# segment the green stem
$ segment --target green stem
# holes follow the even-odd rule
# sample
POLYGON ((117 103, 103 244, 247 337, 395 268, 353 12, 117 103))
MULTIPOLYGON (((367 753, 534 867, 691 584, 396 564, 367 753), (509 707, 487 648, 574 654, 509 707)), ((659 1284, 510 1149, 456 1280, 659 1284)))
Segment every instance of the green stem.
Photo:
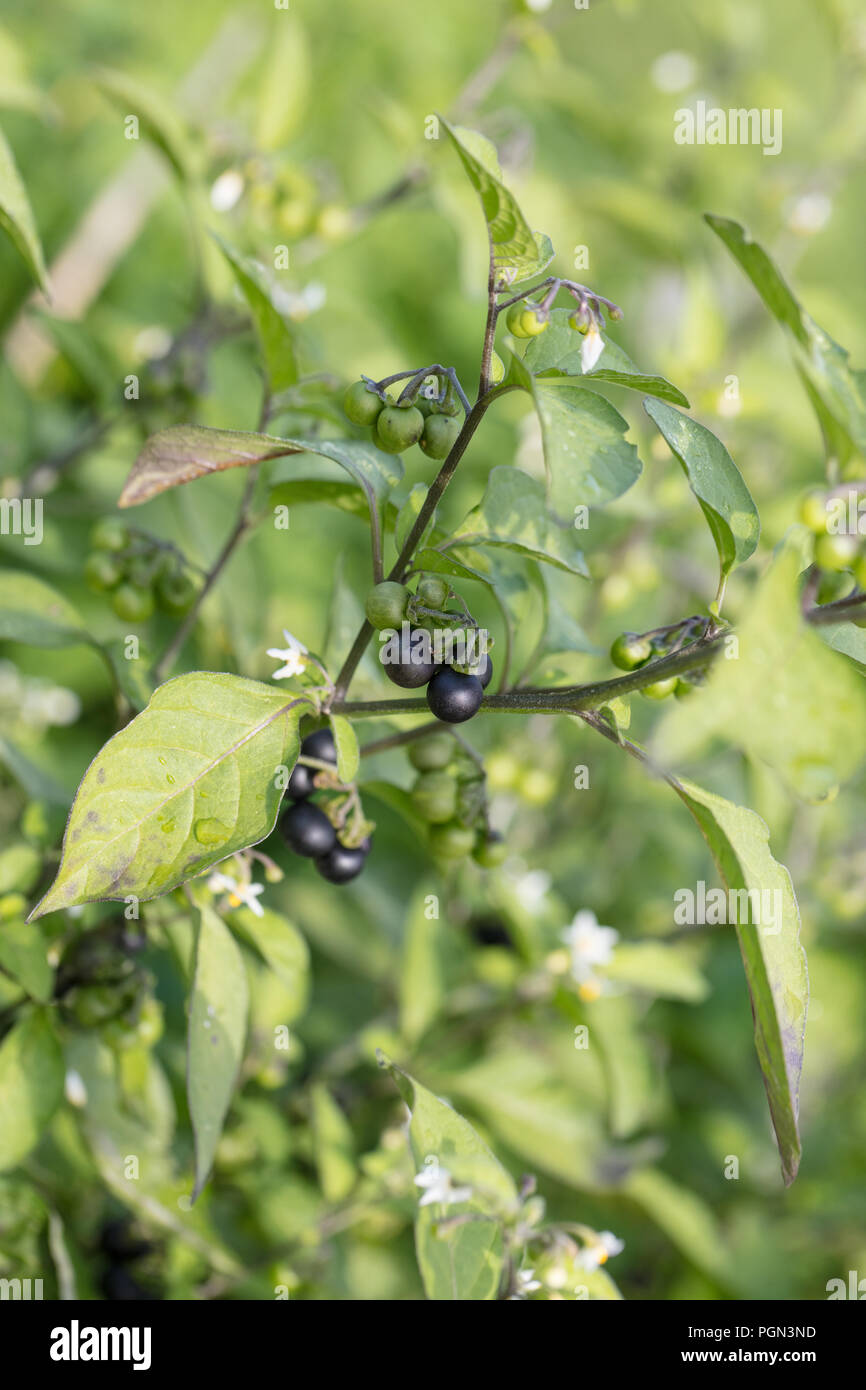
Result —
MULTIPOLYGON (((703 668, 713 660, 723 645, 725 634, 720 634, 713 638, 696 642, 683 649, 616 678, 582 685, 540 689, 522 688, 487 696, 480 709, 488 712, 579 713, 597 709, 617 697, 638 691, 657 681, 703 668)), ((366 701, 341 701, 332 705, 332 711, 358 718, 404 713, 421 713, 428 708, 426 698, 407 698, 366 701)))
MULTIPOLYGON (((429 489, 421 509, 387 578, 391 580, 402 581, 416 548, 488 406, 497 396, 512 388, 501 387, 493 390, 476 402, 467 416, 450 452, 429 489)), ((335 712, 343 700, 352 678, 373 632, 372 625, 365 621, 358 633, 335 683, 335 704, 331 705, 335 712)))

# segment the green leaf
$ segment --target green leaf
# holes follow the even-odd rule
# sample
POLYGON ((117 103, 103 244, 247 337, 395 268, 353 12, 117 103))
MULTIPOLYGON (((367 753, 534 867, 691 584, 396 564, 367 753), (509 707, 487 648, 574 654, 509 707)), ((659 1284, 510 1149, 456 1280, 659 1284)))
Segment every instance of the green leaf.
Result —
MULTIPOLYGON (((412 528, 415 523, 429 491, 427 484, 418 483, 413 486, 408 496, 400 508, 395 521, 394 530, 394 542, 398 552, 401 550, 412 528)), ((428 537, 433 524, 431 520, 431 523, 421 540, 421 544, 428 537)))
POLYGON ((37 1143, 48 1125, 62 1098, 64 1081, 63 1059, 49 1011, 37 1008, 15 1025, 0 1044, 0 1172, 15 1167, 37 1143))
POLYGON ((445 979, 442 934, 445 928, 442 920, 428 917, 425 911, 428 894, 432 891, 431 884, 422 884, 411 899, 404 927, 404 939, 399 992, 401 1033, 411 1046, 420 1039, 437 1017, 445 1001, 445 979))
POLYGON ((312 75, 310 47, 305 28, 297 16, 280 13, 275 18, 274 32, 267 54, 257 73, 258 94, 254 146, 257 150, 268 151, 282 150, 295 134, 305 114, 309 101, 312 75))
POLYGON ((47 944, 41 930, 35 925, 13 920, 0 922, 0 966, 14 978, 34 1000, 40 1003, 48 1003, 53 993, 54 973, 47 959, 47 944))
POLYGON ((298 372, 293 337, 290 327, 273 304, 263 269, 258 263, 243 255, 217 235, 212 233, 229 264, 251 311, 261 346, 269 389, 273 393, 282 391, 298 382, 298 372))
POLYGON ((542 599, 542 630, 526 672, 527 678, 535 675, 538 680, 547 682, 556 680, 562 673, 559 658, 563 658, 569 665, 572 658, 587 654, 599 654, 600 650, 592 641, 560 601, 553 589, 551 571, 537 566, 533 577, 542 599))
POLYGON ((790 335, 798 367, 822 429, 829 454, 838 457, 843 465, 854 450, 866 453, 866 374, 850 367, 847 353, 807 314, 791 291, 775 264, 759 244, 753 241, 747 230, 733 220, 707 214, 706 221, 732 254, 753 284, 770 312, 790 335))
POLYGON ((560 517, 572 523, 577 505, 595 506, 602 505, 620 496, 632 486, 640 475, 642 466, 635 447, 623 438, 629 425, 604 397, 573 384, 536 380, 518 357, 511 356, 508 381, 528 391, 533 398, 541 427, 550 506, 560 517))
POLYGON ((719 737, 743 749, 751 758, 771 765, 795 795, 810 801, 822 800, 835 786, 853 776, 866 753, 866 691, 862 678, 844 657, 835 654, 801 618, 797 580, 800 563, 794 542, 782 550, 755 591, 730 649, 732 660, 721 653, 695 700, 674 706, 656 729, 655 754, 668 765, 680 764, 694 757, 719 737))
POLYGON ((861 666, 866 666, 866 631, 852 622, 841 622, 834 624, 823 624, 817 627, 816 631, 824 643, 861 666))
POLYGON ((255 465, 264 461, 303 451, 306 445, 259 433, 224 430, 192 425, 179 425, 160 430, 146 441, 129 474, 118 502, 119 508, 139 505, 166 490, 207 475, 235 467, 255 465))
POLYGON ((101 649, 110 665, 119 689, 134 710, 141 711, 146 707, 154 692, 151 654, 145 643, 139 643, 137 656, 131 658, 127 653, 127 641, 125 637, 119 637, 105 642, 101 649))
POLYGON ((709 994, 709 985, 704 975, 692 962, 690 953, 675 946, 646 941, 622 943, 618 945, 609 964, 602 969, 605 978, 655 997, 676 999, 692 1003, 701 1002, 709 994))
POLYGON ((757 510, 743 479, 724 446, 708 429, 661 402, 645 400, 644 407, 681 463, 691 489, 698 500, 710 528, 719 556, 722 577, 726 576, 735 565, 742 563, 755 551, 760 533, 760 523, 757 510))
POLYGON ((333 1203, 343 1202, 352 1190, 357 1180, 357 1170, 352 1129, 343 1111, 323 1084, 316 1084, 311 1088, 310 1099, 314 1156, 321 1189, 326 1201, 333 1203))
POLYGON ((47 296, 50 292, 42 247, 27 194, 12 152, 4 134, 0 130, 0 224, 24 259, 34 280, 47 296))
POLYGON ((648 1042, 640 1026, 640 1013, 636 1001, 623 995, 613 995, 595 1001, 589 1016, 592 1041, 600 1045, 607 1081, 610 1131, 615 1138, 622 1139, 658 1121, 661 1110, 661 1097, 657 1068, 654 1064, 648 1042))
POLYGON ((195 1182, 191 1200, 197 1199, 209 1174, 243 1056, 249 1003, 247 980, 241 953, 229 930, 212 907, 202 904, 199 913, 194 980, 189 1012, 187 1066, 187 1092, 195 1145, 195 1182))
POLYGON ((288 991, 289 1012, 284 1021, 290 1023, 305 1011, 310 985, 310 964, 309 949, 305 939, 296 927, 283 915, 265 907, 260 915, 245 906, 230 913, 227 917, 232 929, 237 931, 250 943, 288 991))
POLYGON ((768 827, 754 812, 729 802, 686 781, 673 785, 694 817, 706 839, 727 889, 774 895, 762 900, 774 904, 773 924, 736 923, 736 929, 751 998, 757 1054, 762 1071, 786 1186, 795 1179, 802 1154, 798 1127, 799 1087, 802 1066, 808 993, 805 953, 801 945, 799 911, 788 871, 770 853, 768 827))
POLYGON ((188 133, 183 122, 168 101, 146 85, 124 73, 100 67, 95 74, 96 84, 118 109, 122 116, 137 115, 142 133, 160 150, 182 182, 188 183, 194 176, 195 162, 188 133))
POLYGON ((300 478, 291 480, 279 480, 271 489, 268 506, 271 511, 278 506, 292 507, 314 504, 325 504, 330 505, 348 514, 366 520, 369 515, 367 499, 356 483, 322 478, 300 478))
POLYGON ((606 338, 603 352, 596 365, 588 372, 584 372, 581 360, 581 345, 585 339, 568 325, 569 309, 553 309, 547 330, 529 342, 522 362, 536 376, 544 377, 569 376, 579 378, 585 383, 604 382, 639 391, 687 408, 690 402, 679 390, 664 378, 641 372, 618 345, 606 338))
POLYGON ((338 776, 343 783, 348 784, 352 783, 357 775, 360 764, 360 755, 357 737, 350 721, 343 716, 330 715, 329 720, 336 748, 338 776))
POLYGON ((64 597, 35 576, 12 570, 0 570, 0 638, 36 646, 57 647, 90 642, 90 637, 78 612, 64 597))
POLYGON ((474 545, 497 546, 585 577, 589 574, 582 553, 578 547, 574 527, 564 525, 551 515, 547 508, 543 486, 518 468, 503 464, 490 470, 483 499, 467 516, 454 534, 453 541, 474 545))
POLYGON ((409 1138, 414 1164, 419 1174, 431 1160, 449 1173, 455 1186, 470 1186, 473 1194, 467 1201, 446 1206, 439 1204, 420 1206, 416 1220, 416 1249, 427 1298, 438 1301, 482 1301, 495 1299, 501 1282, 504 1259, 502 1227, 496 1213, 514 1208, 518 1197, 513 1180, 468 1122, 449 1105, 394 1065, 385 1062, 410 1113, 409 1138), (470 1215, 473 1219, 443 1230, 436 1229, 443 1220, 456 1215, 470 1215))
POLYGON ((34 846, 23 840, 7 843, 0 851, 0 895, 13 892, 28 893, 39 877, 42 865, 41 855, 34 846))
POLYGON ((297 756, 299 717, 306 702, 275 688, 234 675, 198 672, 184 675, 159 686, 147 708, 106 744, 85 773, 69 815, 59 874, 31 917, 80 903, 133 895, 145 899, 163 894, 240 849, 262 840, 274 827, 283 792, 274 784, 278 765, 293 766, 297 756))
MULTIPOLYGON (((506 1038, 497 1042, 480 1061, 462 1067, 447 1083, 458 1097, 468 1101, 494 1133, 533 1170, 545 1172, 571 1187, 590 1188, 599 1184, 606 1154, 605 1130, 598 1102, 576 1091, 573 1071, 566 1081, 555 1069, 555 1058, 543 1047, 525 1037, 523 1046, 506 1038)), ((572 1056, 597 1067, 595 1055, 573 1051, 572 1056)))
POLYGON ((53 805, 67 807, 70 799, 66 789, 41 767, 34 763, 20 751, 17 746, 7 739, 0 737, 0 760, 9 772, 32 799, 45 801, 53 805))
POLYGON ((731 1279, 730 1263, 722 1238, 722 1233, 712 1211, 701 1199, 656 1168, 647 1167, 632 1172, 627 1179, 623 1189, 646 1213, 691 1262, 711 1278, 726 1283, 731 1279))
POLYGON ((479 196, 487 225, 492 261, 499 283, 507 285, 522 281, 541 272, 552 257, 552 248, 547 237, 536 237, 529 227, 515 199, 504 185, 496 151, 492 143, 479 133, 461 126, 453 127, 443 119, 442 123, 456 149, 468 177, 479 196))
POLYGON ((330 460, 343 468, 364 491, 370 511, 385 500, 391 489, 402 477, 403 467, 398 457, 384 453, 370 443, 346 440, 291 440, 260 434, 218 430, 197 426, 177 426, 160 431, 147 441, 131 470, 118 503, 122 507, 137 505, 168 489, 212 473, 234 467, 254 465, 269 459, 304 453, 313 453, 330 460))

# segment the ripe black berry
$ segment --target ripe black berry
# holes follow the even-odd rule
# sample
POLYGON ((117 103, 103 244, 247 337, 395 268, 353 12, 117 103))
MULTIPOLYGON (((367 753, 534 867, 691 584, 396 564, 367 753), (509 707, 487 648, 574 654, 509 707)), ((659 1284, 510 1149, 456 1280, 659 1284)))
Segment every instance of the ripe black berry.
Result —
POLYGON ((306 801, 300 801, 293 804, 285 814, 280 824, 281 832, 290 848, 300 855, 316 858, 328 854, 337 843, 336 831, 327 817, 318 807, 306 801))
POLYGON ((390 680, 402 688, 417 688, 428 683, 439 669, 435 663, 424 661, 419 657, 413 658, 410 650, 410 659, 405 662, 382 662, 383 669, 390 680))
POLYGON ((486 689, 492 680, 493 672, 493 664, 488 652, 484 658, 484 663, 481 670, 477 674, 483 688, 486 689))
POLYGON ((354 879, 363 869, 367 854, 362 846, 351 848, 338 843, 326 854, 315 859, 315 866, 321 876, 330 882, 340 884, 354 879))
POLYGON ((332 732, 328 726, 317 730, 305 737, 301 745, 301 751, 304 756, 317 759, 318 761, 336 764, 337 760, 336 748, 332 732))
POLYGON ((432 678, 427 688, 427 702, 432 713, 440 720, 450 723, 462 723, 475 715, 483 700, 483 686, 478 677, 455 672, 451 667, 445 667, 432 678))
POLYGON ((506 927, 501 919, 492 915, 475 917, 470 921, 469 928, 473 940, 480 946, 497 946, 512 947, 512 940, 506 927))
POLYGON ((297 762, 291 774, 286 789, 286 796, 293 801, 300 801, 309 796, 315 789, 314 781, 315 769, 299 762, 297 762))

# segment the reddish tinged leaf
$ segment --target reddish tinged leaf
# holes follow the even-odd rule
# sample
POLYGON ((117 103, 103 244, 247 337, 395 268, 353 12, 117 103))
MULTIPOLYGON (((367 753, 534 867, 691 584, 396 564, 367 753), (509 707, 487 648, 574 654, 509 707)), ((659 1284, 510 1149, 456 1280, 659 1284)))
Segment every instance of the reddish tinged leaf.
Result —
POLYGON ((139 454, 126 482, 118 502, 119 507, 130 507, 146 502, 163 491, 206 475, 235 467, 254 465, 263 461, 303 451, 297 444, 264 434, 214 429, 202 426, 182 425, 161 430, 148 440, 139 454))

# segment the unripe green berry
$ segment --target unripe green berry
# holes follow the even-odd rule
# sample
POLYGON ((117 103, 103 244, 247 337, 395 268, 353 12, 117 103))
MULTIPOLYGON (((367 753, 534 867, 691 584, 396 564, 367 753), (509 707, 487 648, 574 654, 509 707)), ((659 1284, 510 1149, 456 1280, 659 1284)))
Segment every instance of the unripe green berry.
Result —
POLYGON ((502 836, 495 831, 481 833, 472 852, 473 857, 480 866, 487 869, 499 867, 507 857, 508 847, 502 836))
POLYGON ((425 424, 425 419, 420 410, 413 406, 399 407, 401 406, 385 406, 376 419, 375 433, 376 441, 385 452, 397 453, 417 442, 421 437, 425 424))
POLYGON ((610 656, 613 663, 620 669, 627 671, 635 670, 649 660, 652 654, 652 647, 649 638, 632 633, 623 633, 616 638, 610 649, 610 656))
POLYGON ((463 858, 472 852, 475 842, 475 831, 470 827, 463 826, 457 822, 433 825, 429 833, 429 841, 432 852, 436 855, 449 859, 463 858))
POLYGON ((365 612, 370 623, 378 630, 391 629, 399 629, 404 617, 409 592, 404 585, 391 581, 384 581, 370 589, 365 602, 365 612))
POLYGON ((421 773, 410 793, 414 808, 421 817, 432 824, 440 824, 453 820, 457 805, 457 784, 454 778, 446 771, 435 770, 421 773))
POLYGON ((419 580, 416 591, 416 597, 422 606, 441 610, 448 599, 450 587, 447 581, 439 575, 423 575, 419 580))
POLYGON ((127 526, 117 518, 107 516, 96 523, 91 533, 90 539, 93 549, 117 552, 124 550, 129 543, 130 536, 127 526))
POLYGON ((819 490, 813 490, 807 494, 800 503, 799 514, 800 521, 818 536, 827 531, 828 516, 825 494, 819 490))
POLYGON ((859 548, 859 537, 852 535, 823 533, 816 538, 814 554, 815 564, 822 570, 841 571, 852 567, 858 556, 859 548))
POLYGON ((115 590, 112 600, 112 606, 118 617, 131 622, 144 622, 152 616, 155 607, 153 594, 150 590, 140 588, 129 583, 123 583, 115 590))
POLYGON ((508 308, 506 316, 506 326, 513 336, 519 338, 525 338, 530 336, 528 332, 524 329, 523 320, 523 314, 525 307, 524 301, 519 301, 508 308))
POLYGON ((171 616, 181 617, 188 612, 196 598, 197 590, 192 580, 185 573, 168 572, 159 575, 156 584, 156 597, 159 607, 171 616))
POLYGON ((678 685, 678 677, 674 676, 665 679, 661 679, 649 684, 642 688, 641 693, 649 699, 658 700, 662 700, 675 691, 678 685))
POLYGON ((431 414, 425 420, 419 446, 426 456, 436 459, 446 458, 459 434, 461 427, 459 419, 439 414, 431 414))
POLYGON ((358 425, 369 426, 374 425, 383 408, 383 402, 377 393, 371 390, 362 379, 350 385, 343 398, 343 409, 349 420, 358 425))
POLYGON ((124 570, 123 564, 115 554, 106 550, 94 550, 86 560, 83 573, 88 586, 95 592, 105 592, 114 588, 120 581, 123 576, 124 570))
POLYGON ((455 742, 450 734, 434 732, 411 744, 408 753, 409 759, 413 767, 422 772, 441 770, 451 762, 455 751, 455 742))

